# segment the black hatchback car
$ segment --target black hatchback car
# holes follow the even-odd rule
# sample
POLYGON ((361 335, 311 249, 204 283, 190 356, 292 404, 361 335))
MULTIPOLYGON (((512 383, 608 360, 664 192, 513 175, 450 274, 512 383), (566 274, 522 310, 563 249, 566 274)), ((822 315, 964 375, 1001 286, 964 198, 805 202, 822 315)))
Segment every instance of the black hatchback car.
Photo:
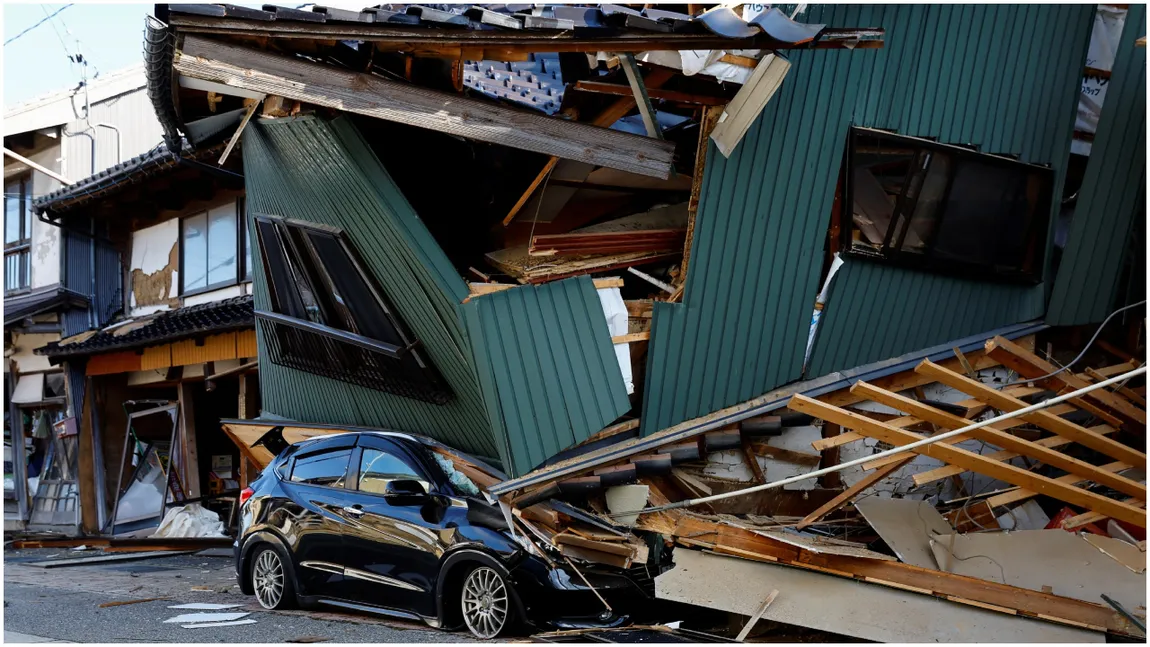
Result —
POLYGON ((650 578, 636 578, 624 570, 592 566, 580 567, 578 573, 551 560, 530 538, 511 532, 500 509, 484 501, 470 482, 454 471, 444 454, 462 457, 473 464, 483 464, 424 437, 392 432, 358 431, 317 437, 285 447, 241 496, 241 529, 235 546, 237 576, 242 592, 255 595, 262 606, 271 609, 320 604, 422 620, 445 630, 465 626, 478 638, 493 638, 527 624, 557 629, 621 625, 628 619, 617 612, 653 597, 650 578), (609 612, 588 584, 613 605, 609 612))

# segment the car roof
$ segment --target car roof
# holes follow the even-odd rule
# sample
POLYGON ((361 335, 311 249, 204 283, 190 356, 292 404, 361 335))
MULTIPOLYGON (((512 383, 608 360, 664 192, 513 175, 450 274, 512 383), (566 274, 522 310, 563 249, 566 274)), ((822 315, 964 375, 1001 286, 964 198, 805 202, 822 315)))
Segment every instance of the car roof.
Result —
POLYGON ((301 448, 313 443, 337 437, 349 435, 369 435, 379 437, 405 439, 429 447, 433 447, 460 458, 476 464, 488 470, 504 479, 508 478, 500 469, 492 465, 488 461, 446 445, 429 437, 403 432, 372 429, 353 429, 346 431, 316 436, 292 443, 292 445, 301 448))

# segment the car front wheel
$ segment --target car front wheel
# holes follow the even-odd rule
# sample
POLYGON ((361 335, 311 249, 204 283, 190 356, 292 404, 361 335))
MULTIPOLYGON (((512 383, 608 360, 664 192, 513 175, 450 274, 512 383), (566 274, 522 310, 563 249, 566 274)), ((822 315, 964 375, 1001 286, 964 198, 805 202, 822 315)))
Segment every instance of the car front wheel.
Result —
POLYGON ((479 566, 470 572, 464 580, 461 596, 462 614, 468 628, 477 638, 490 639, 498 636, 512 625, 513 616, 510 587, 501 575, 492 568, 485 566, 479 566))
POLYGON ((295 600, 294 587, 285 562, 280 553, 270 546, 266 545, 257 549, 257 553, 253 558, 250 574, 252 582, 252 587, 261 606, 267 609, 275 610, 293 608, 295 600))

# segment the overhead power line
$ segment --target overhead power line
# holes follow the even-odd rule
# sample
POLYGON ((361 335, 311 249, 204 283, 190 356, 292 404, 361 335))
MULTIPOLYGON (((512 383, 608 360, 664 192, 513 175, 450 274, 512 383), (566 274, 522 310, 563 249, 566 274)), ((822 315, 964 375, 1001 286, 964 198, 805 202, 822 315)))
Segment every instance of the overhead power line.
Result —
POLYGON ((38 22, 20 32, 11 38, 5 41, 4 45, 6 46, 42 24, 48 21, 53 17, 73 5, 74 4, 67 4, 38 22))

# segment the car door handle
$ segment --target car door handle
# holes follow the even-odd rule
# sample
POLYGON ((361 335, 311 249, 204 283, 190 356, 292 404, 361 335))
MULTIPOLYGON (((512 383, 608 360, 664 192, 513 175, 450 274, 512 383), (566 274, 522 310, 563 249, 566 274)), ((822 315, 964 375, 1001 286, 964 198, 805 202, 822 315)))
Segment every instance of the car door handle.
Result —
POLYGON ((341 509, 347 513, 356 516, 361 516, 366 512, 359 506, 345 506, 341 509))

